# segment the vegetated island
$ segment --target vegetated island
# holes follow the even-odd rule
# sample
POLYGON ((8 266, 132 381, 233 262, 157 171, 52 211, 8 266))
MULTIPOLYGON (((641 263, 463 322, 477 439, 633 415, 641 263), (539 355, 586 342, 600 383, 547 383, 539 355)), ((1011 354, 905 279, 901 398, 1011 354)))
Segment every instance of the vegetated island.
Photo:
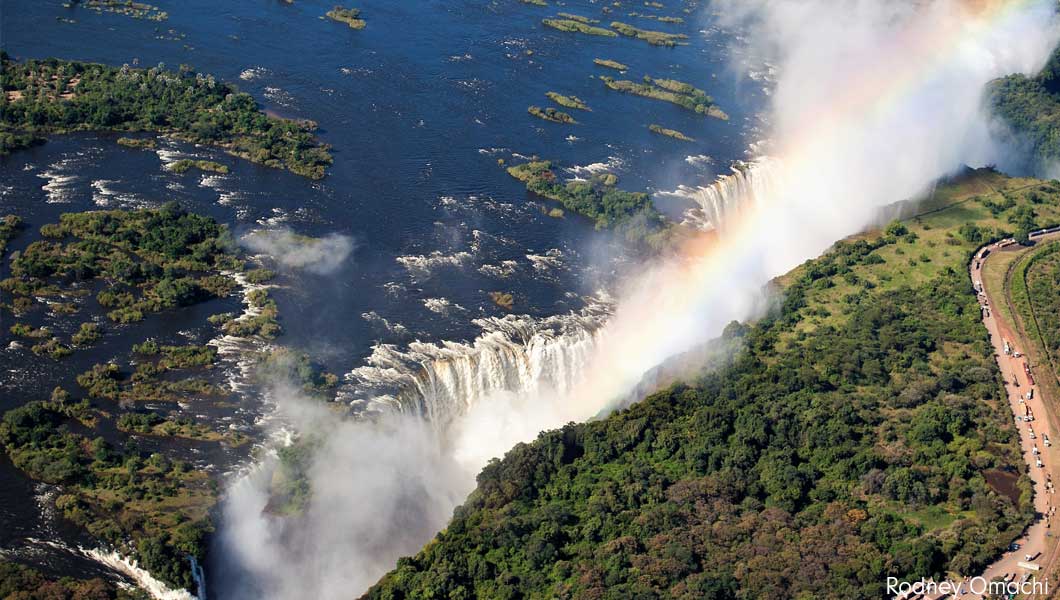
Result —
POLYGON ((594 58, 593 62, 597 65, 621 71, 625 71, 628 70, 628 66, 622 63, 610 59, 606 59, 594 58))
MULTIPOLYGON (((110 402, 114 410, 122 403, 200 401, 227 393, 193 372, 202 373, 216 360, 216 350, 203 346, 161 346, 148 342, 136 348, 142 357, 130 373, 113 361, 101 363, 76 377, 80 399, 59 386, 50 397, 6 412, 0 425, 0 440, 15 466, 32 478, 62 487, 54 503, 61 514, 110 548, 134 559, 155 577, 176 588, 194 588, 188 556, 204 559, 207 534, 212 528, 207 514, 217 495, 208 475, 160 453, 144 453, 133 444, 113 445, 91 431, 103 413, 93 407, 92 401, 110 402)), ((112 309, 111 321, 136 321, 146 312, 172 310, 233 292, 236 283, 224 272, 243 269, 241 261, 227 250, 232 246, 226 229, 211 219, 188 213, 171 203, 159 209, 65 213, 58 223, 41 226, 42 238, 11 257, 11 277, 1 282, 0 287, 14 301, 3 309, 30 316, 41 299, 62 298, 81 300, 98 288, 96 300, 104 308, 112 309)), ((10 327, 14 335, 53 344, 49 352, 73 350, 52 333, 63 324, 37 317, 32 325, 18 322, 10 327)), ((167 426, 151 433, 182 435, 208 441, 239 441, 186 420, 179 420, 176 431, 167 426)), ((70 335, 71 346, 92 346, 106 333, 96 322, 85 322, 70 335)), ((143 430, 143 419, 125 411, 118 419, 119 430, 143 430)), ((22 583, 32 572, 12 574, 22 583)))
POLYGON ((576 124, 577 122, 572 116, 567 113, 563 112, 551 107, 543 108, 536 106, 529 106, 528 113, 541 119, 556 123, 569 124, 576 124))
POLYGON ((525 183, 527 190, 546 198, 560 203, 565 209, 593 220, 597 228, 613 228, 631 241, 647 243, 650 247, 659 248, 667 242, 671 234, 672 224, 656 210, 648 193, 630 192, 615 188, 617 177, 609 173, 596 174, 589 181, 576 181, 562 182, 557 176, 550 161, 535 160, 530 162, 508 167, 507 172, 513 177, 525 183))
POLYGON ((16 62, 0 51, 2 94, 0 98, 0 143, 6 133, 14 135, 61 133, 84 130, 127 131, 150 131, 168 134, 187 141, 219 147, 234 155, 269 167, 282 168, 313 179, 321 179, 332 160, 328 146, 317 141, 313 134, 316 123, 270 117, 261 111, 252 97, 207 75, 197 74, 186 68, 174 73, 161 67, 142 69, 48 59, 16 62))
POLYGON ((326 16, 332 20, 337 22, 346 23, 350 28, 360 30, 366 26, 366 21, 360 18, 361 9, 351 8, 347 9, 340 6, 334 6, 331 10, 327 11, 326 16))
MULTIPOLYGON (((134 439, 139 436, 169 436, 234 446, 249 441, 245 435, 225 429, 217 430, 190 418, 137 409, 145 403, 173 405, 227 401, 231 393, 213 373, 218 351, 209 345, 165 345, 149 339, 131 346, 131 353, 100 362, 75 377, 77 390, 56 387, 49 398, 32 401, 5 413, 0 421, 0 443, 16 467, 33 479, 60 486, 54 505, 65 518, 83 528, 105 548, 132 559, 171 588, 195 589, 189 558, 203 561, 211 525, 209 512, 217 500, 217 486, 209 474, 161 452, 143 452, 134 439), (102 420, 114 421, 119 441, 107 442, 96 429, 102 420)), ((55 333, 67 325, 57 316, 41 315, 36 307, 55 298, 86 303, 92 294, 114 323, 134 323, 153 311, 174 311, 236 292, 238 273, 248 283, 261 284, 275 275, 270 269, 246 269, 225 226, 169 203, 158 209, 99 211, 61 214, 59 222, 40 227, 41 238, 10 257, 11 277, 0 282, 0 289, 15 300, 1 308, 33 322, 17 322, 9 327, 13 336, 54 345, 42 353, 93 345, 107 333, 97 322, 84 322, 71 333, 69 346, 55 333)), ((227 335, 268 339, 279 333, 277 309, 266 288, 257 286, 243 295, 248 312, 239 317, 231 314, 208 321, 227 335)), ((142 597, 138 592, 119 592, 110 582, 63 580, 56 582, 43 580, 44 590, 97 590, 102 598, 142 597)), ((43 578, 29 569, 13 570, 0 561, 0 585, 6 594, 35 591, 24 587, 43 578)), ((0 229, 5 243, 22 225, 12 217, 0 229)), ((335 385, 338 377, 323 375, 321 385, 335 385)))
POLYGON ((557 92, 550 91, 545 94, 551 100, 564 107, 587 111, 591 111, 587 104, 579 98, 575 96, 568 96, 557 93, 557 92))
POLYGON ((0 261, 5 254, 7 245, 24 227, 24 223, 20 217, 11 213, 0 218, 0 261))
MULTIPOLYGON (((424 589, 440 596, 604 598, 881 598, 889 575, 903 581, 980 573, 1035 519, 1031 488, 997 367, 967 272, 968 260, 982 242, 1013 231, 1005 216, 995 217, 978 198, 1014 197, 1017 209, 1028 202, 1024 187, 1042 184, 982 171, 942 187, 920 217, 836 243, 832 249, 776 281, 783 300, 755 324, 731 323, 713 346, 708 366, 686 383, 675 384, 609 416, 541 433, 535 441, 517 445, 478 474, 477 487, 443 531, 414 556, 404 559, 363 596, 368 599, 414 598, 424 589), (974 224, 984 236, 971 242, 962 225, 974 224)), ((1055 193, 1035 210, 1039 223, 1060 222, 1055 193)))
POLYGON ((130 0, 70 0, 62 5, 66 8, 70 8, 78 6, 83 6, 101 13, 106 12, 123 15, 137 19, 156 21, 160 22, 168 19, 168 13, 156 6, 130 0))
POLYGON ((155 138, 139 138, 119 137, 116 141, 117 144, 131 148, 146 149, 153 149, 158 146, 155 138))
POLYGON ((591 25, 578 20, 558 18, 549 18, 541 20, 544 25, 565 32, 578 32, 590 35, 605 37, 617 37, 618 34, 611 30, 591 25))
POLYGON ((679 45, 684 45, 688 36, 684 34, 675 34, 659 31, 641 29, 625 23, 616 21, 611 23, 612 28, 625 36, 643 40, 652 45, 658 46, 673 47, 679 45))
POLYGON ((146 314, 193 304, 210 298, 227 296, 235 287, 235 282, 221 271, 241 269, 243 263, 226 250, 233 244, 227 229, 210 219, 186 212, 173 202, 161 208, 136 211, 108 211, 62 214, 58 224, 48 224, 41 227, 42 240, 33 242, 11 260, 10 277, 0 282, 0 289, 13 297, 11 309, 19 315, 35 308, 38 298, 78 298, 89 292, 85 286, 73 287, 70 282, 98 281, 102 285, 95 297, 100 306, 111 309, 107 317, 120 324, 142 320, 146 314))
POLYGON ((629 12, 629 16, 653 20, 666 23, 679 24, 684 23, 684 19, 680 17, 664 16, 634 12, 629 12))
POLYGON ((231 172, 228 166, 213 161, 205 160, 181 159, 172 163, 168 166, 168 170, 179 174, 183 174, 193 168, 203 171, 225 174, 231 172))
POLYGON ((692 142, 696 141, 692 138, 687 136, 680 131, 663 127, 657 124, 649 124, 649 130, 655 133, 673 138, 681 141, 692 142))
POLYGON ((577 21, 586 24, 596 24, 600 22, 600 21, 596 19, 592 19, 587 17, 575 14, 564 12, 559 12, 556 16, 566 19, 577 21))
POLYGON ((712 97, 704 91, 684 82, 670 79, 662 79, 645 76, 643 84, 627 80, 617 80, 608 76, 599 77, 609 89, 621 92, 672 103, 694 112, 727 121, 730 117, 717 106, 712 97))
POLYGON ((45 139, 39 136, 31 134, 10 132, 0 130, 0 156, 4 156, 9 154, 14 151, 29 148, 44 143, 45 139))

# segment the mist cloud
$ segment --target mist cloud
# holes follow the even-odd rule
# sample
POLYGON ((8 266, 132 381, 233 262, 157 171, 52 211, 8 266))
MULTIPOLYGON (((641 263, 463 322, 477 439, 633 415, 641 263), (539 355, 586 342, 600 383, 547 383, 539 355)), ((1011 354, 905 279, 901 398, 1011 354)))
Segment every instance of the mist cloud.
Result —
POLYGON ((431 426, 415 416, 390 415, 377 422, 341 421, 317 400, 306 399, 290 385, 276 385, 270 393, 286 424, 321 441, 308 470, 313 494, 302 515, 284 516, 270 514, 266 509, 277 457, 269 456, 249 474, 239 479, 228 491, 222 507, 221 525, 214 550, 224 553, 227 572, 215 579, 219 597, 238 600, 247 599, 354 598, 393 566, 398 556, 414 553, 447 522, 453 508, 474 484, 473 477, 442 452, 438 438, 431 426))
POLYGON ((333 273, 340 268, 355 248, 355 243, 352 237, 335 233, 319 238, 314 238, 300 235, 289 229, 257 230, 243 236, 240 240, 241 244, 253 251, 270 255, 280 264, 286 267, 305 270, 321 275, 333 273))

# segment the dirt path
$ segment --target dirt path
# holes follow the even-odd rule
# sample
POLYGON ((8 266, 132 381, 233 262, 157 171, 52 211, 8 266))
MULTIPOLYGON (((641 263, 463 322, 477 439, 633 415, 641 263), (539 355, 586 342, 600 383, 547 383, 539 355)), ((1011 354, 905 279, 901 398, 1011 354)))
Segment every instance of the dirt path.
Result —
MULTIPOLYGON (((1004 289, 992 289, 982 276, 982 269, 992 257, 1000 253, 1018 252, 1027 250, 1019 246, 999 247, 995 243, 980 251, 969 266, 970 276, 978 291, 983 323, 989 333, 996 360, 1005 382, 1005 393, 1019 432, 1020 447, 1033 483, 1036 519, 1017 541, 1019 548, 1007 552, 980 576, 985 581, 1001 578, 1009 580, 1037 579, 1047 581, 1050 592, 1056 588, 1057 582, 1052 568, 1057 552, 1057 538, 1052 534, 1051 519, 1054 509, 1055 490, 1052 483, 1060 460, 1060 448, 1046 442, 1059 442, 1050 423, 1056 420, 1046 411, 1049 407, 1034 376, 1049 377, 1048 373, 1035 374, 1029 367, 1029 359, 1024 355, 1029 345, 1016 331, 1015 325, 1007 322, 994 312, 994 307, 1006 301, 1004 289), (1041 571, 1020 567, 1020 562, 1040 565, 1041 571), (1033 420, 1023 420, 1029 412, 1033 420)), ((972 579, 963 582, 965 592, 958 598, 983 598, 972 587, 972 579)), ((1035 238, 1039 242, 1055 239, 1060 233, 1035 238)), ((1044 596, 1022 595, 1027 598, 1044 596)))

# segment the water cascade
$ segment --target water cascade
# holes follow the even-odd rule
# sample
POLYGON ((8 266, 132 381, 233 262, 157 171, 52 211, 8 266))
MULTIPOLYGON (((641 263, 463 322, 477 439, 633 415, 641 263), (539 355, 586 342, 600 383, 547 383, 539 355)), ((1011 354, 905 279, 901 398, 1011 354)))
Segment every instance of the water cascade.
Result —
POLYGON ((415 342, 402 349, 392 345, 377 345, 365 365, 348 374, 344 398, 356 408, 366 412, 389 410, 422 416, 440 433, 444 433, 454 420, 485 399, 500 394, 531 395, 548 390, 563 393, 569 390, 595 347, 599 328, 611 313, 611 304, 604 299, 592 303, 580 312, 538 319, 524 315, 477 319, 473 322, 484 331, 471 343, 445 342, 438 344, 415 342))
POLYGON ((735 214, 748 207, 758 205, 762 200, 771 196, 778 188, 779 171, 776 159, 760 158, 750 162, 735 162, 731 168, 732 173, 718 177, 716 181, 706 186, 680 186, 675 190, 661 194, 683 198, 694 203, 695 207, 686 213, 686 223, 701 229, 722 230, 735 214))
MULTIPOLYGON (((598 344, 600 328, 612 314, 613 304, 609 299, 596 300, 580 312, 539 319, 523 315, 478 319, 473 322, 484 331, 473 342, 411 343, 405 348, 385 344, 376 346, 366 365, 349 372, 343 396, 356 410, 366 413, 391 411, 422 416, 443 436, 454 421, 484 400, 506 394, 524 398, 538 397, 544 392, 553 392, 562 397, 572 389, 598 344)), ((731 174, 720 177, 711 185, 703 187, 681 187, 671 193, 695 202, 695 219, 703 229, 723 229, 727 218, 732 218, 748 203, 754 204, 767 197, 777 185, 778 173, 776 160, 764 158, 746 163, 735 163, 731 174)))

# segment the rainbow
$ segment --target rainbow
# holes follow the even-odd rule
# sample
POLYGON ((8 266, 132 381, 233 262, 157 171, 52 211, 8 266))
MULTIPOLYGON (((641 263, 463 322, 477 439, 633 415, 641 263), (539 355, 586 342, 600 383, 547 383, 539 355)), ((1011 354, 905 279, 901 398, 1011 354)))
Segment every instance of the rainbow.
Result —
MULTIPOLYGON (((454 456, 474 470, 516 442, 531 439, 540 431, 604 414, 630 394, 648 371, 720 334, 727 322, 750 319, 770 301, 762 291, 769 281, 824 251, 836 241, 872 225, 879 209, 900 199, 915 197, 939 177, 963 165, 991 159, 983 150, 989 136, 980 101, 985 84, 1002 75, 1039 70, 1060 37, 1051 0, 989 0, 979 3, 936 0, 897 10, 888 3, 836 3, 825 0, 770 0, 769 7, 784 3, 789 9, 770 31, 787 26, 791 45, 779 66, 781 77, 772 98, 773 154, 751 169, 768 168, 771 182, 763 196, 742 204, 716 234, 688 235, 669 256, 634 269, 618 293, 615 312, 595 337, 593 349, 571 390, 561 393, 538 390, 479 401, 455 428, 454 456), (835 5, 876 12, 872 14, 831 14, 823 20, 814 10, 835 5)), ((715 0, 743 8, 747 0, 715 0)))
MULTIPOLYGON (((835 241, 870 225, 878 207, 914 195, 936 178, 961 165, 962 156, 943 151, 943 159, 922 170, 903 164, 924 161, 920 152, 879 156, 863 150, 875 147, 873 138, 906 119, 926 101, 954 101, 943 93, 954 79, 968 79, 956 92, 972 89, 978 94, 990 79, 1026 68, 1040 68, 1057 38, 1054 25, 1047 17, 1053 14, 1052 3, 1039 0, 987 0, 979 2, 940 2, 922 6, 859 51, 863 68, 831 78, 814 97, 821 101, 807 110, 786 114, 783 105, 777 107, 776 155, 771 167, 779 171, 770 195, 736 214, 720 235, 698 235, 682 244, 673 257, 646 270, 622 295, 616 313, 601 336, 601 347, 583 382, 570 397, 571 418, 587 418, 629 391, 649 369, 719 333, 728 321, 750 318, 763 303, 761 286, 807 259, 817 256, 835 241), (860 202, 860 174, 867 170, 890 170, 897 162, 900 181, 882 183, 860 202), (1035 25, 1044 32, 1042 42, 1029 49, 1030 63, 1006 49, 1016 35, 1035 25)), ((784 104, 807 83, 782 81, 774 101, 784 104)), ((977 98, 957 112, 960 120, 973 121, 979 110, 977 98)), ((916 145, 916 136, 906 137, 900 143, 916 145)))

